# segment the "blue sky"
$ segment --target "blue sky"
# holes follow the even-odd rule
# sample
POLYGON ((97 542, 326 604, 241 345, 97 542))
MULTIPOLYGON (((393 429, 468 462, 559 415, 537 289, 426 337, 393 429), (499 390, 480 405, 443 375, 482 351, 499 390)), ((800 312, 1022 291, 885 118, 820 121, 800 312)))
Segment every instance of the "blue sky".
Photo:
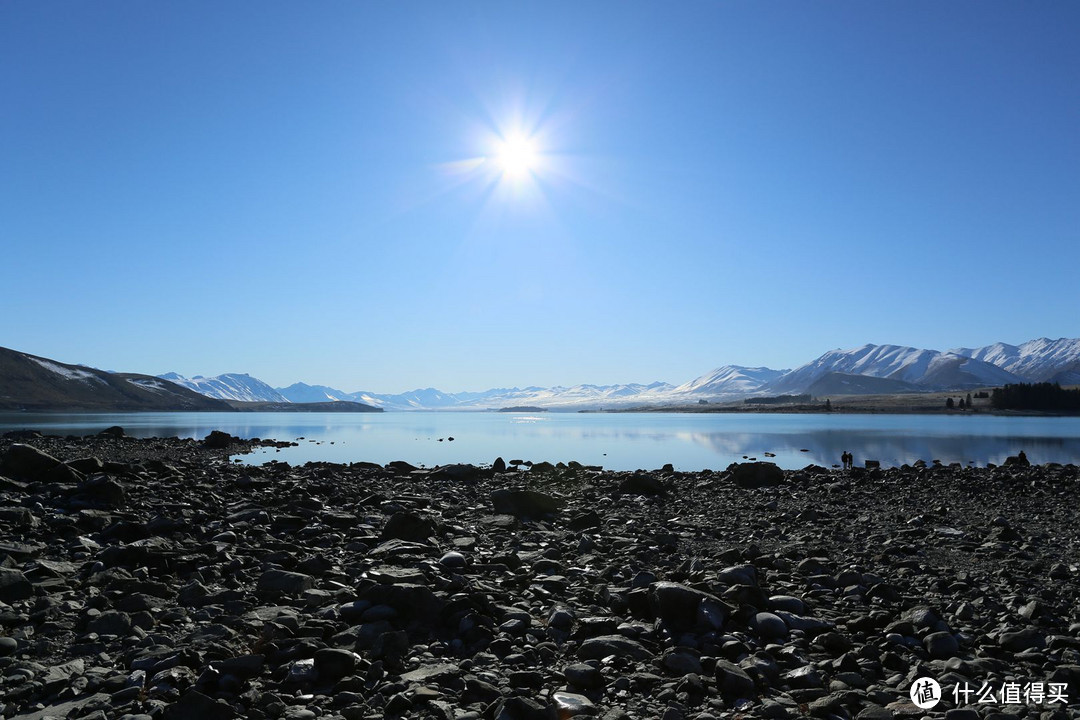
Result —
POLYGON ((452 391, 500 386, 688 380, 724 363, 790 368, 833 348, 885 342, 940 349, 1080 334, 1080 43, 1080 5, 1071 2, 301 3, 288 2, 52 3, 0 2, 0 346, 109 369, 191 375, 246 371, 277 386, 302 381, 388 393, 429 385, 452 391), (530 168, 513 174, 500 165, 500 138, 529 138, 530 168))

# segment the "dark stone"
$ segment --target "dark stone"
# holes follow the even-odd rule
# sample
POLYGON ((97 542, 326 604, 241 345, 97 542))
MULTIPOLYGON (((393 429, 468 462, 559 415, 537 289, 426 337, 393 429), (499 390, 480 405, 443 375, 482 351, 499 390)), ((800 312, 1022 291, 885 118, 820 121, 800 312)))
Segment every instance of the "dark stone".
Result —
POLYGON ((721 694, 731 698, 748 698, 755 695, 755 683, 748 673, 740 667, 726 660, 720 659, 716 661, 715 675, 721 694))
POLYGON ((491 492, 491 500, 496 513, 511 515, 520 519, 540 519, 553 515, 559 511, 565 503, 560 499, 538 491, 517 489, 501 489, 491 492))
POLYGON ((131 633, 133 626, 131 617, 126 613, 118 611, 107 611, 92 619, 87 624, 87 631, 104 635, 125 636, 131 633))
POLYGON ((599 669, 588 664, 584 663, 568 665, 563 671, 566 681, 577 688, 588 690, 598 689, 604 686, 604 679, 599 669))
POLYGON ((577 653, 579 658, 587 660, 591 659, 599 660, 613 655, 627 657, 637 660, 646 660, 652 658, 652 653, 638 642, 619 635, 608 635, 586 639, 578 648, 577 653))
POLYGON ((1018 631, 1002 633, 999 638, 999 645, 1007 650, 1014 652, 1021 652, 1027 650, 1041 649, 1046 647, 1046 639, 1044 634, 1035 628, 1025 628, 1018 631))
POLYGON ((729 467, 732 481, 739 487, 750 489, 775 486, 782 484, 784 480, 783 470, 773 463, 761 462, 752 462, 748 463, 736 463, 729 467))
POLYGON ((93 502, 109 507, 119 507, 125 502, 126 496, 125 490, 120 483, 106 475, 96 475, 83 482, 77 489, 76 494, 93 502))
POLYGON ((213 667, 223 674, 231 675, 244 680, 258 676, 264 667, 265 659, 263 655, 255 654, 250 654, 213 662, 213 667))
POLYGON ((208 449, 223 449, 227 448, 231 445, 240 442, 240 438, 236 438, 228 433, 218 430, 214 430, 204 438, 203 443, 204 447, 208 449))
POLYGON ((314 657, 315 666, 320 682, 335 682, 354 673, 356 656, 350 651, 331 648, 317 650, 314 657))
POLYGON ((393 514, 384 527, 380 537, 385 540, 395 539, 413 542, 423 542, 436 533, 435 524, 429 519, 411 512, 402 511, 393 514))
POLYGON ((649 592, 649 601, 656 614, 671 630, 686 631, 694 629, 700 625, 709 629, 720 629, 728 612, 728 606, 717 597, 706 592, 673 582, 664 581, 653 584, 649 592))
POLYGON ((313 587, 314 579, 308 575, 276 569, 271 569, 264 572, 260 577, 257 584, 258 591, 263 593, 297 595, 313 587))
POLYGON ((947 659, 955 656, 959 650, 959 645, 955 637, 949 632, 942 631, 929 634, 923 640, 924 646, 931 658, 938 659, 947 659))
POLYGON ((635 473, 625 478, 620 482, 619 491, 626 494, 636 494, 653 496, 667 493, 667 485, 663 480, 653 475, 645 473, 635 473))
POLYGON ((574 531, 580 531, 589 529, 602 527, 602 517, 594 510, 590 510, 573 517, 567 524, 567 529, 574 531))
POLYGON ((127 437, 127 436, 124 430, 121 426, 111 426, 98 433, 98 436, 105 437, 120 438, 127 437))
POLYGON ((0 567, 0 602, 11 603, 30 598, 34 595, 33 586, 20 570, 0 567))
POLYGON ((232 720, 237 717, 237 713, 230 705, 220 700, 215 700, 195 690, 190 690, 177 701, 166 708, 163 715, 163 720, 232 720))
POLYGON ((436 477, 440 477, 459 482, 467 482, 474 481, 482 475, 482 471, 477 466, 470 464, 454 464, 438 468, 431 474, 436 477))
POLYGON ((19 479, 30 480, 36 480, 61 462, 48 454, 32 446, 17 443, 11 445, 0 461, 0 473, 19 479))

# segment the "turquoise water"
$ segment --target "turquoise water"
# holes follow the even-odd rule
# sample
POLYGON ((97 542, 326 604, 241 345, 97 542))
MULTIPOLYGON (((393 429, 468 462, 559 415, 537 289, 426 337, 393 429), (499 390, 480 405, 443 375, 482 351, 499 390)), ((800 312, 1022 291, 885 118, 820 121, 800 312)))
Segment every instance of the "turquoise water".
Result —
POLYGON ((447 412, 389 412, 377 414, 329 413, 195 413, 49 414, 0 414, 0 431, 31 428, 52 434, 90 434, 112 425, 122 425, 131 436, 203 437, 216 428, 239 436, 298 441, 299 447, 263 450, 242 457, 244 462, 261 463, 272 459, 297 464, 317 460, 337 462, 368 461, 383 464, 396 459, 427 466, 460 462, 489 463, 497 458, 555 462, 575 460, 616 470, 655 469, 671 462, 679 470, 721 469, 745 456, 772 461, 786 468, 837 464, 844 449, 853 453, 859 466, 867 459, 878 459, 885 467, 919 460, 983 464, 1000 463, 1023 448, 1032 462, 1080 463, 1080 418, 1010 417, 983 415, 919 415, 622 413, 618 414, 447 412))

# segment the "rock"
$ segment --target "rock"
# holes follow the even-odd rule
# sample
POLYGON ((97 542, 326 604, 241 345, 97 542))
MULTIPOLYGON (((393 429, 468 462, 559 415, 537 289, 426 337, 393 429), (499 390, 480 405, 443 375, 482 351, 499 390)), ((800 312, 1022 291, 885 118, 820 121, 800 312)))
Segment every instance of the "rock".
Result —
POLYGON ((0 566, 0 602, 11 603, 31 598, 34 594, 33 586, 21 571, 0 566))
POLYGON ((87 630, 101 635, 126 636, 132 632, 133 625, 131 616, 124 612, 116 611, 107 611, 91 619, 87 624, 87 630))
POLYGON ((236 438, 228 433, 218 430, 214 430, 205 437, 202 444, 208 449, 226 449, 231 445, 240 442, 240 438, 236 438))
POLYGON ((20 443, 16 443, 11 445, 0 460, 0 473, 14 478, 32 481, 36 480, 56 466, 60 464, 60 461, 48 454, 34 447, 20 443))
POLYGON ((752 623, 753 627, 762 638, 783 639, 788 636, 788 627, 780 617, 772 613, 766 612, 760 612, 755 615, 752 623))
POLYGON ((470 464, 456 464, 439 467, 433 473, 456 482, 468 482, 475 481, 483 472, 477 466, 470 464))
POLYGON ((352 651, 330 648, 317 650, 314 656, 314 664, 320 682, 335 682, 352 674, 355 668, 356 656, 352 651))
POLYGON ((599 528, 603 526, 603 522, 601 517, 595 510, 591 510, 572 517, 567 524, 567 529, 574 531, 582 531, 595 528, 599 528))
POLYGON ((454 551, 448 551, 439 558, 439 564, 443 567, 451 569, 460 569, 466 567, 467 563, 467 559, 462 553, 454 551))
POLYGON ((119 426, 111 426, 101 431, 97 434, 101 437, 122 438, 127 437, 127 436, 123 427, 119 426))
POLYGON ((626 494, 655 495, 661 495, 667 492, 667 484, 661 479, 654 475, 645 473, 635 473, 621 480, 619 487, 619 491, 626 494))
POLYGON ((413 542, 424 542, 436 533, 434 523, 429 519, 412 512, 401 511, 393 514, 386 524, 381 535, 381 539, 395 539, 413 542))
POLYGON ((587 639, 581 643, 577 651, 578 657, 584 660, 594 659, 599 660, 614 655, 639 660, 650 659, 653 654, 638 642, 619 635, 606 635, 587 639))
POLYGON ((770 610, 779 610, 798 615, 805 613, 806 609, 805 603, 799 598, 787 595, 774 595, 769 598, 768 605, 770 610))
POLYGON ((259 578, 257 588, 259 592, 271 594, 283 594, 295 596, 314 587, 314 579, 309 575, 277 569, 271 569, 264 572, 259 578))
POLYGON ((945 711, 945 720, 980 720, 980 715, 974 709, 968 708, 951 708, 945 711))
POLYGON ((567 682, 577 688, 585 690, 594 690, 603 687, 604 683, 603 677, 599 669, 588 664, 582 663, 578 663, 567 666, 563 672, 567 682))
POLYGON ((692 673, 700 675, 703 671, 702 666, 699 658, 687 650, 677 649, 667 653, 663 656, 662 661, 664 668, 673 674, 681 676, 692 673))
POLYGON ((221 673, 235 676, 243 680, 249 679, 258 676, 261 672, 265 664, 265 659, 263 655, 255 654, 248 654, 214 662, 213 667, 221 673))
POLYGON ((947 659, 955 656, 959 651, 959 645, 956 639, 952 633, 942 631, 929 634, 923 639, 924 646, 931 658, 938 659, 947 659))
POLYGON ((0 636, 0 657, 4 657, 12 655, 16 653, 18 649, 18 642, 13 638, 0 636))
POLYGON ((749 698, 755 695, 755 684, 752 678, 740 667, 726 660, 716 660, 715 675, 721 694, 730 698, 749 698))
POLYGON ((492 492, 490 497, 496 513, 511 515, 520 519, 542 519, 556 514, 566 504, 563 500, 538 491, 517 489, 499 489, 492 492))
POLYGON ((195 690, 190 690, 177 701, 166 708, 163 715, 164 720, 232 720, 238 716, 235 710, 225 702, 220 700, 215 700, 195 690))
POLYGON ((707 626, 711 625, 710 629, 719 629, 723 624, 728 608, 726 604, 714 595, 675 582, 663 581, 653 584, 650 590, 649 599, 657 615, 669 627, 675 630, 692 630, 700 625, 707 626))
POLYGON ((731 479, 738 487, 750 489, 780 485, 784 482, 784 473, 775 463, 761 462, 750 462, 748 463, 736 463, 729 467, 731 479))
POLYGON ((596 706, 586 697, 582 695, 563 691, 557 691, 552 694, 551 705, 555 715, 558 719, 588 716, 594 716, 598 713, 596 706))
POLYGON ((998 642, 1001 647, 1012 652, 1022 652, 1028 650, 1042 649, 1046 647, 1046 636, 1036 628, 1028 627, 1017 631, 1005 632, 1000 635, 998 642))
POLYGON ((76 495, 84 498, 91 502, 107 507, 119 507, 124 504, 126 497, 126 492, 120 483, 106 475, 95 475, 79 485, 76 491, 76 495))

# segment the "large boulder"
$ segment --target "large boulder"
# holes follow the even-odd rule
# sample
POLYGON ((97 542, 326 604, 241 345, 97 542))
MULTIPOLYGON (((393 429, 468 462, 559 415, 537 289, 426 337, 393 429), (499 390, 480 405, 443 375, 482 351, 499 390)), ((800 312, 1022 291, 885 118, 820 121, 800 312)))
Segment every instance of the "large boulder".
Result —
POLYGON ((729 468, 731 479, 738 487, 750 489, 775 486, 782 484, 784 480, 783 470, 773 463, 763 462, 752 462, 748 463, 734 463, 729 468))
POLYGON ((656 614, 669 629, 677 631, 688 631, 699 627, 710 630, 720 630, 731 609, 724 601, 710 593, 673 582, 662 581, 652 584, 649 594, 649 601, 656 614))
POLYGON ((31 446, 19 443, 11 445, 0 461, 0 473, 14 478, 28 480, 36 480, 58 465, 60 461, 43 451, 31 446))
POLYGON ((496 513, 512 515, 520 519, 540 519, 556 514, 565 504, 563 500, 538 491, 519 489, 500 489, 491 492, 491 500, 496 513))
POLYGON ((33 597, 34 593, 33 586, 20 570, 0 567, 0 602, 9 603, 33 597))
POLYGON ((399 540, 423 543, 430 537, 436 534, 436 528, 432 520, 412 512, 402 511, 393 514, 388 520, 381 534, 381 538, 385 540, 399 540))
POLYGON ((308 575, 277 569, 269 569, 260 576, 257 585, 257 590, 261 593, 273 595, 284 594, 296 596, 313 587, 315 579, 308 575))

